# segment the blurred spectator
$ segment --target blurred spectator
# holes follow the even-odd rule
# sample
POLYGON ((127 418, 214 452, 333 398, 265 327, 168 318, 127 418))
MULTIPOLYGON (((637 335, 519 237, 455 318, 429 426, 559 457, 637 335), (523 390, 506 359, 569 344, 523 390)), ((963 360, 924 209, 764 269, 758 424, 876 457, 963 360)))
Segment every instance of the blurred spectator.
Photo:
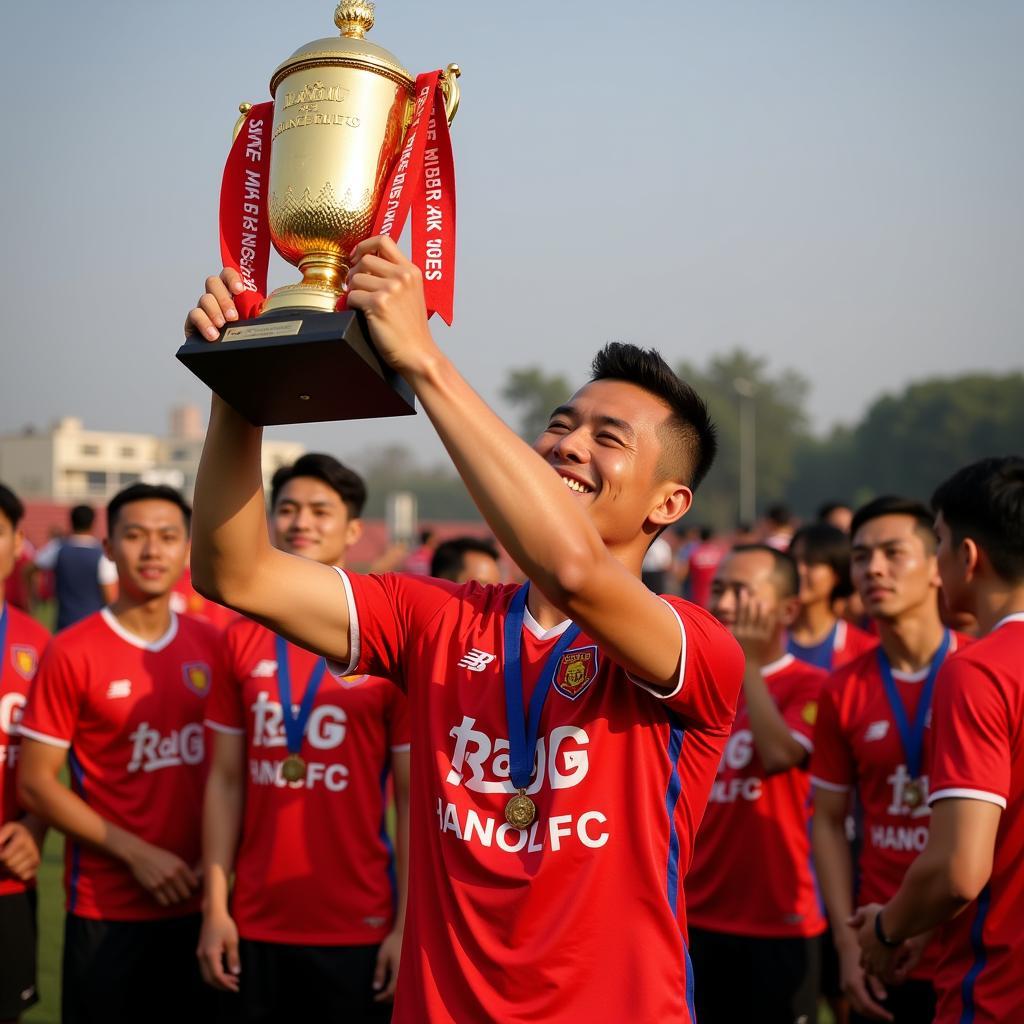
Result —
POLYGON ((781 551, 787 551, 795 529, 792 513, 786 504, 776 503, 767 508, 761 527, 762 542, 768 546, 781 551))
POLYGON ((459 584, 474 581, 485 585, 499 583, 501 579, 498 549, 492 541, 477 537, 465 536, 447 540, 436 547, 429 567, 431 576, 448 580, 459 584))
POLYGON ((642 564, 641 577, 644 584, 655 593, 661 594, 667 591, 668 582, 673 561, 673 552, 670 544, 663 536, 659 536, 652 543, 648 549, 642 564))
POLYGON ((438 541, 435 531, 429 527, 421 530, 419 537, 419 546, 406 559, 401 571, 413 574, 424 575, 430 575, 430 568, 433 555, 438 545, 438 541))
POLYGON ((835 527, 844 533, 849 534, 853 513, 853 509, 844 502, 838 501, 830 501, 820 506, 817 515, 817 520, 835 527))
POLYGON ((35 568, 53 572, 57 603, 56 629, 61 630, 92 614, 113 601, 116 595, 117 571, 113 563, 104 556, 101 542, 91 533, 95 520, 95 512, 89 505, 77 505, 70 510, 71 532, 66 538, 49 542, 37 555, 34 562, 35 568))
POLYGON ((722 539, 717 539, 712 528, 706 525, 700 529, 700 541, 690 552, 685 575, 688 588, 688 599, 705 608, 709 605, 712 582, 723 558, 729 549, 722 539))

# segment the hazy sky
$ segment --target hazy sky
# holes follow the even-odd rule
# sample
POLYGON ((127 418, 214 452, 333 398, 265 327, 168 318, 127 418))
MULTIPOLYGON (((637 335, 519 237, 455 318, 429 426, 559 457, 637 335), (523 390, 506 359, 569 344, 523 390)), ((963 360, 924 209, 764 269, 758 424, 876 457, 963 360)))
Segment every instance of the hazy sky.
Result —
MULTIPOLYGON (((455 327, 437 326, 438 340, 486 397, 494 399, 508 367, 537 363, 580 380, 594 350, 607 339, 631 340, 698 361, 738 343, 812 378, 811 414, 817 428, 857 417, 874 396, 920 376, 1023 366, 1024 3, 993 0, 847 0, 843 2, 502 3, 380 0, 373 38, 415 72, 458 61, 464 100, 453 130, 459 188, 459 256, 455 327)), ((6 107, 0 186, 5 244, 0 271, 2 319, 0 433, 74 413, 96 428, 164 432, 167 406, 207 393, 173 358, 185 313, 218 263, 216 212, 220 177, 238 102, 266 99, 272 68, 304 42, 334 33, 332 0, 250 0, 246 3, 35 0, 4 8, 0 68, 6 107)), ((431 458, 440 450, 423 415, 413 419, 275 429, 274 434, 350 456, 376 443, 400 442, 431 458)), ((295 270, 277 260, 272 284, 298 279, 295 270)))

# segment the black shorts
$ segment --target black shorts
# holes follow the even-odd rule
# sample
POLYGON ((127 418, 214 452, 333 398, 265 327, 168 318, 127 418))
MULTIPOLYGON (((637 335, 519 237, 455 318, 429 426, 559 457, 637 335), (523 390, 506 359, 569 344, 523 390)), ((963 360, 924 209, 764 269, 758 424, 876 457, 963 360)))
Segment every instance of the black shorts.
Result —
MULTIPOLYGON (((888 998, 880 1003, 893 1014, 896 1024, 930 1024, 934 1019, 936 1008, 936 994, 931 982, 912 979, 897 987, 888 987, 888 998)), ((859 1015, 851 1007, 850 1024, 878 1024, 877 1019, 859 1015)))
POLYGON ((0 896, 0 1021, 14 1020, 38 1001, 36 986, 36 964, 37 936, 36 915, 37 895, 35 889, 25 892, 0 896))
POLYGON ((816 1024, 819 987, 821 943, 819 938, 769 938, 740 936, 691 928, 689 949, 693 968, 696 1018, 700 1024, 737 1024, 749 1021, 761 1024, 816 1024))
POLYGON ((63 967, 62 1024, 207 1024, 217 1024, 219 1001, 218 993, 202 981, 196 953, 201 922, 199 914, 157 921, 101 921, 66 915, 63 967))
POLYGON ((232 1007, 224 1019, 231 1024, 281 1024, 288 1021, 317 1022, 337 1022, 341 1024, 389 1024, 393 1003, 375 1003, 372 984, 379 946, 317 946, 262 942, 242 939, 240 943, 241 974, 239 995, 228 997, 232 1007))

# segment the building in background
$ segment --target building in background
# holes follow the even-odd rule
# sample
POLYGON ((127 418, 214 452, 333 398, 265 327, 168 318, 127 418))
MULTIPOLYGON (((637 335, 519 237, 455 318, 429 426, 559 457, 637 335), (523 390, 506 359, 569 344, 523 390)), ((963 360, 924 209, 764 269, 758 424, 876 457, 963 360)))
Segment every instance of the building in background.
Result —
MULTIPOLYGON (((87 430, 80 419, 66 416, 44 431, 29 426, 17 434, 0 436, 0 478, 25 501, 86 502, 96 505, 102 504, 124 487, 136 482, 165 483, 180 489, 191 499, 205 434, 205 424, 198 406, 184 405, 171 409, 169 436, 163 437, 147 434, 87 430)), ((305 446, 295 442, 263 440, 263 472, 265 488, 276 469, 297 459, 305 450, 305 446)))

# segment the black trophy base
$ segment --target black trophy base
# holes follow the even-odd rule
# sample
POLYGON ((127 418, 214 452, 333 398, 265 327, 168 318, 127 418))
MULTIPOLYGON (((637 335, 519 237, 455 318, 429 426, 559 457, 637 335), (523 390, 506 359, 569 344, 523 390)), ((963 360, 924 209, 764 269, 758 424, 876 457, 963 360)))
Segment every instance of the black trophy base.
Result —
POLYGON ((282 310, 253 320, 224 327, 219 343, 190 339, 177 350, 176 357, 207 386, 255 426, 415 415, 415 398, 408 384, 381 361, 370 341, 364 317, 353 311, 329 313, 300 310, 282 310))

